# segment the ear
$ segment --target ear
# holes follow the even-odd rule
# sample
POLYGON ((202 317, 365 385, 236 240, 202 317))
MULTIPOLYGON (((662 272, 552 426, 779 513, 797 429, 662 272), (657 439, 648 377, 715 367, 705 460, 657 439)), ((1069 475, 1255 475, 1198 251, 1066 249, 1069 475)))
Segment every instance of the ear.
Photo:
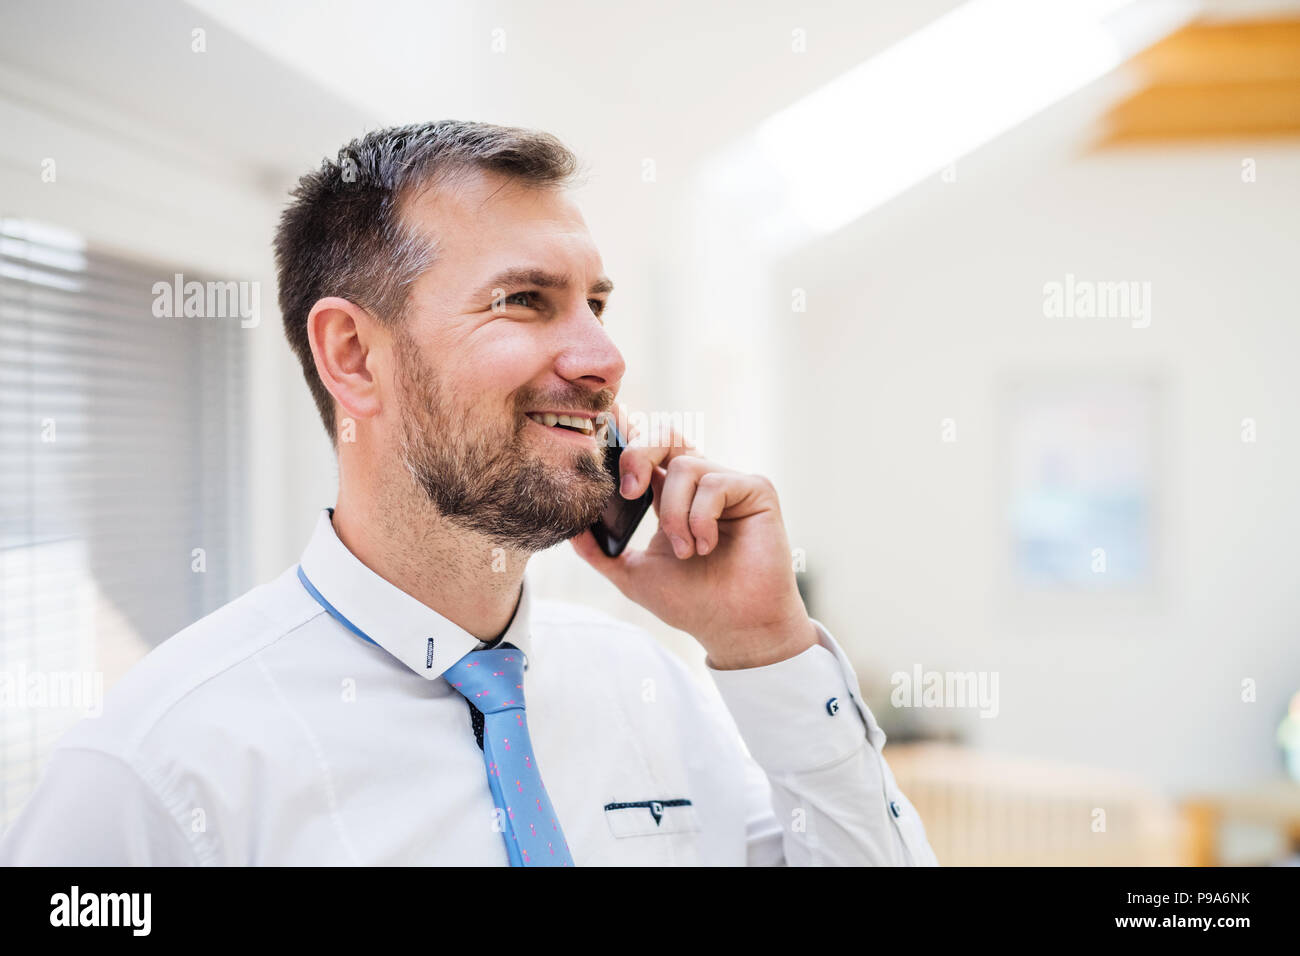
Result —
POLYGON ((377 415, 382 409, 381 391, 375 371, 375 349, 388 334, 368 312, 349 300, 338 297, 326 297, 317 301, 308 316, 307 325, 308 336, 317 371, 324 385, 341 407, 341 417, 364 419, 377 415))

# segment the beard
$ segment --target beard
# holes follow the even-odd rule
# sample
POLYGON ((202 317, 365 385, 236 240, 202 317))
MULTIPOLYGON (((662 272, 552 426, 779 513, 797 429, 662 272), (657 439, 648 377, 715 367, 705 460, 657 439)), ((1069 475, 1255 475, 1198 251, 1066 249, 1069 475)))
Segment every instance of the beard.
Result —
POLYGON ((451 406, 433 371, 420 361, 416 345, 399 334, 395 373, 401 405, 400 461, 441 516, 456 527, 487 536, 494 544, 529 552, 542 551, 575 536, 595 522, 616 490, 615 481, 604 469, 602 448, 598 445, 591 450, 565 446, 559 455, 541 455, 523 434, 528 425, 525 409, 549 407, 583 408, 591 403, 591 393, 520 406, 514 421, 476 423, 473 406, 463 410, 451 406))

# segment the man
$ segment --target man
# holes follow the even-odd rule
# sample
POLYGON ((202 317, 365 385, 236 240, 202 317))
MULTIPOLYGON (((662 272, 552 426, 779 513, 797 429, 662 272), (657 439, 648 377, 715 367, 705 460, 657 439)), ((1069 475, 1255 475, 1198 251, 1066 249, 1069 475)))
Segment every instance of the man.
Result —
POLYGON ((283 320, 339 459, 338 502, 324 512, 299 564, 164 642, 111 691, 100 720, 85 720, 61 741, 30 804, 0 847, 0 861, 27 864, 359 864, 564 865, 935 864, 922 824, 880 755, 884 741, 843 651, 801 603, 776 492, 769 481, 715 464, 675 433, 655 441, 637 435, 622 454, 619 494, 634 499, 652 487, 659 526, 647 550, 606 558, 588 529, 616 490, 602 466, 601 431, 615 404, 625 365, 602 323, 613 285, 568 189, 578 171, 574 156, 550 134, 451 120, 379 131, 352 143, 300 181, 275 237, 283 320), (542 601, 524 576, 529 556, 566 540, 629 598, 698 640, 725 708, 645 632, 580 606, 542 601))

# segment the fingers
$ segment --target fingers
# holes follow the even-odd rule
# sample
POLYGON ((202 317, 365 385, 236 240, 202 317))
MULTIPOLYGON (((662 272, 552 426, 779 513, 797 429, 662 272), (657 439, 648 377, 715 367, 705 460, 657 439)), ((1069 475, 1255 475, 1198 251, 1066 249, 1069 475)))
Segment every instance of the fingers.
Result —
POLYGON ((695 496, 691 504, 688 520, 688 524, 695 540, 697 554, 706 555, 717 546, 719 535, 718 520, 727 507, 727 477, 712 471, 703 475, 698 482, 695 496))
POLYGON ((665 468, 679 456, 698 454, 696 449, 686 438, 682 432, 670 423, 650 435, 643 434, 640 428, 630 424, 624 425, 629 419, 626 407, 615 403, 621 429, 627 438, 627 444, 620 457, 620 492, 625 498, 632 499, 641 496, 649 485, 656 466, 665 468))
MULTIPOLYGON (((661 529, 678 559, 711 553, 719 543, 719 520, 748 515, 768 505, 775 507, 775 490, 765 477, 741 474, 706 460, 680 430, 670 422, 654 434, 644 434, 640 426, 632 422, 627 406, 615 401, 611 411, 626 442, 619 459, 620 493, 625 499, 635 499, 653 487, 653 504, 661 529), (744 505, 744 515, 735 511, 744 505)), ((589 542, 594 553, 589 557, 584 545, 575 538, 575 546, 586 559, 613 580, 615 574, 626 572, 626 561, 616 570, 594 541, 589 542)))
POLYGON ((669 465, 658 496, 660 503, 659 510, 660 528, 667 537, 677 558, 684 558, 695 552, 696 544, 690 521, 692 505, 700 479, 707 473, 709 463, 702 459, 678 455, 669 465))
POLYGON ((681 454, 671 459, 658 494, 660 526, 678 558, 708 554, 717 547, 720 534, 719 523, 721 519, 743 517, 775 504, 771 483, 761 476, 740 474, 703 459, 681 454))

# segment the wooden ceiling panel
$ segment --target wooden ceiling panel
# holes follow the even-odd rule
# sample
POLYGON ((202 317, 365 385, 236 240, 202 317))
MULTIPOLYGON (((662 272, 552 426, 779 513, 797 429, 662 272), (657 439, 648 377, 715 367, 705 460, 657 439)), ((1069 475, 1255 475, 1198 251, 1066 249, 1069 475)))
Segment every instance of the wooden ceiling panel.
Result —
POLYGON ((1106 116, 1101 146, 1174 141, 1300 137, 1300 19, 1218 23, 1196 23, 1178 31, 1134 57, 1131 64, 1143 84, 1138 92, 1115 105, 1106 116))

